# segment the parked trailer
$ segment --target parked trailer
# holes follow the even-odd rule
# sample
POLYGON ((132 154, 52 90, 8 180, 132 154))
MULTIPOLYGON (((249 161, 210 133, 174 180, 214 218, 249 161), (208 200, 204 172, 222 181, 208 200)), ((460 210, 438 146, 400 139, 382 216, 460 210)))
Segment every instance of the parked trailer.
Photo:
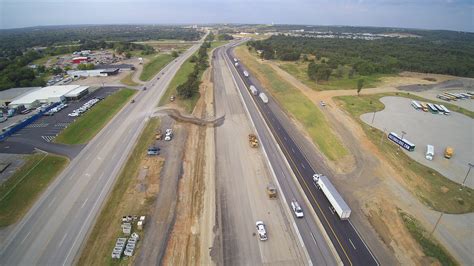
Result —
POLYGON ((249 89, 251 93, 255 96, 259 95, 258 94, 258 91, 254 85, 250 85, 249 89))
POLYGON ((245 77, 249 77, 249 73, 247 71, 243 71, 243 73, 245 77))
POLYGON ((265 104, 268 103, 268 98, 265 93, 261 92, 259 95, 259 96, 261 99, 265 104))
POLYGON ((421 110, 422 108, 422 106, 416 101, 412 101, 411 105, 417 110, 421 110))
POLYGON ((334 210, 342 220, 349 219, 351 212, 351 210, 344 200, 326 176, 319 174, 313 174, 313 180, 329 201, 332 206, 334 210))
POLYGON ((427 103, 429 110, 431 113, 436 114, 438 113, 438 111, 434 105, 430 103, 427 103))
POLYGON ((392 132, 390 132, 388 136, 388 138, 400 146, 409 151, 414 151, 415 147, 415 145, 407 140, 403 138, 403 139, 399 137, 396 133, 392 132))
POLYGON ((435 108, 441 113, 444 113, 444 109, 439 106, 441 105, 435 104, 434 103, 435 108))

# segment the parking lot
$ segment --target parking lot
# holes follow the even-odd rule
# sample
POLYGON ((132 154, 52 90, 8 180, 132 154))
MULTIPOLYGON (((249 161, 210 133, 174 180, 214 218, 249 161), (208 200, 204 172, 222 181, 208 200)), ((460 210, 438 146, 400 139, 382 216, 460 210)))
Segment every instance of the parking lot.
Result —
POLYGON ((118 87, 105 87, 94 91, 80 100, 73 102, 67 102, 68 106, 55 114, 50 116, 43 116, 34 122, 14 134, 5 141, 0 143, 0 153, 17 153, 19 154, 30 153, 36 148, 55 153, 67 156, 71 158, 75 156, 83 146, 69 147, 66 145, 57 144, 53 143, 56 136, 71 123, 75 121, 78 117, 72 117, 67 115, 80 107, 89 100, 93 98, 104 98, 118 90, 118 87))
MULTIPOLYGON (((468 170, 468 163, 472 163, 474 156, 474 145, 473 138, 474 124, 473 119, 458 113, 452 111, 450 115, 436 114, 415 110, 411 105, 411 99, 399 97, 384 97, 380 99, 385 105, 385 109, 376 113, 373 125, 371 124, 374 113, 368 113, 361 116, 361 120, 387 133, 394 132, 401 136, 403 130, 405 133, 404 138, 415 144, 416 148, 413 152, 403 151, 413 159, 439 172, 448 178, 458 183, 462 183, 468 170), (430 161, 425 158, 426 148, 428 144, 433 145, 435 153, 434 159, 430 161), (454 148, 454 156, 450 159, 444 159, 444 151, 447 146, 454 148)), ((472 170, 468 178, 465 185, 474 188, 474 174, 472 170)))

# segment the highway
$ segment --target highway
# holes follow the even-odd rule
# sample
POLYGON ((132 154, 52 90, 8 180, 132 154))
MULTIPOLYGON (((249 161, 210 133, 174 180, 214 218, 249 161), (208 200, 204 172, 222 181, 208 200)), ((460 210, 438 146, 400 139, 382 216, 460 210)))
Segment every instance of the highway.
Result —
POLYGON ((195 51, 199 48, 200 43, 194 45, 174 61, 167 65, 158 75, 145 85, 149 89, 139 91, 134 97, 136 103, 128 103, 72 161, 47 189, 21 221, 15 226, 5 241, 0 253, 0 265, 71 265, 79 254, 83 243, 118 175, 142 130, 170 82, 184 61, 195 51))
POLYGON ((297 237, 306 250, 308 258, 314 265, 336 265, 338 261, 335 257, 327 243, 323 233, 319 228, 316 221, 312 217, 310 209, 305 203, 304 196, 298 188, 293 176, 292 169, 287 165, 286 160, 281 154, 278 144, 274 141, 270 131, 263 117, 259 113, 258 109, 253 103, 251 97, 233 65, 233 64, 226 55, 227 46, 219 49, 216 53, 218 58, 223 57, 226 62, 226 68, 232 73, 235 86, 239 90, 240 100, 244 105, 247 111, 247 115, 252 122, 266 156, 269 168, 273 172, 273 176, 277 178, 279 187, 277 188, 281 193, 283 206, 289 213, 292 226, 296 228, 299 232, 297 237), (295 219, 293 214, 290 210, 289 204, 294 198, 299 202, 305 213, 306 217, 302 219, 295 219))
MULTIPOLYGON (((233 66, 232 59, 234 56, 231 49, 226 49, 229 65, 232 66, 234 76, 246 104, 249 108, 254 120, 258 120, 259 115, 263 117, 267 126, 287 160, 307 198, 322 224, 340 259, 344 265, 378 265, 377 261, 355 228, 349 220, 340 220, 338 216, 331 211, 330 204, 325 196, 315 185, 312 180, 313 174, 318 172, 314 166, 310 164, 306 157, 307 155, 303 153, 293 139, 295 135, 291 135, 287 132, 294 134, 298 130, 291 130, 286 127, 292 124, 287 121, 280 121, 280 119, 289 119, 270 95, 251 74, 249 78, 243 76, 243 71, 245 68, 240 61, 238 67, 233 66), (252 84, 260 91, 266 92, 269 99, 269 103, 265 104, 257 97, 250 94, 247 88, 252 84)), ((308 251, 311 254, 313 247, 309 246, 310 241, 305 239, 308 251)), ((273 167, 277 167, 281 162, 272 162, 272 156, 269 157, 273 167)), ((280 172, 275 170, 278 179, 281 178, 280 172)), ((302 236, 307 236, 307 232, 303 231, 302 236)), ((261 128, 257 127, 258 131, 265 131, 261 128)))

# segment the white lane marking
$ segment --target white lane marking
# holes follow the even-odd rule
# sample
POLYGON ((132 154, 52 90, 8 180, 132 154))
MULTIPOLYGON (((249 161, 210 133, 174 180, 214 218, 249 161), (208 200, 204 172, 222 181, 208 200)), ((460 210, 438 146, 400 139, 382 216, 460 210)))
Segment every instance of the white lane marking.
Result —
POLYGON ((314 232, 310 232, 314 242, 315 242, 318 247, 318 244, 313 233, 314 232))
POLYGON ((293 153, 295 153, 295 150, 292 148, 291 148, 293 153))
POLYGON ((301 163, 301 165, 303 168, 304 170, 305 168, 305 167, 303 163, 301 163))
POLYGON ((58 247, 62 246, 62 245, 68 234, 69 233, 66 233, 60 242, 58 246, 58 247))
POLYGON ((23 240, 22 240, 20 244, 24 244, 23 243, 28 237, 31 233, 31 231, 28 232, 28 233, 23 240))
POLYGON ((287 140, 286 136, 285 135, 284 138, 286 142, 287 140))
POLYGON ((380 265, 376 258, 375 257, 372 252, 366 244, 364 240, 361 236, 356 228, 355 228, 350 220, 349 221, 348 219, 349 223, 354 230, 357 234, 359 238, 362 242, 366 248, 369 252, 373 259, 376 263, 378 265, 380 265))
POLYGON ((356 249, 356 248, 351 239, 349 237, 349 241, 354 249, 356 249))
POLYGON ((334 212, 332 208, 330 207, 328 207, 328 208, 333 215, 334 213, 334 212))
POLYGON ((83 208, 88 200, 88 198, 86 198, 86 199, 81 206, 81 208, 83 208))
POLYGON ((56 199, 56 197, 54 197, 50 202, 48 205, 48 208, 50 208, 52 204, 53 204, 56 199))

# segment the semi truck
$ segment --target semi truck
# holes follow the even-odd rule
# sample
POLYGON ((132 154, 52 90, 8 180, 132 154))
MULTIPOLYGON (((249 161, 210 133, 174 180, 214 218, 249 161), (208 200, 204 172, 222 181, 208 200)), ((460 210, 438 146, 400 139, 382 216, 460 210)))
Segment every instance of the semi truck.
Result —
POLYGON ((335 188, 331 183, 327 177, 321 174, 313 174, 313 180, 317 186, 323 193, 331 204, 332 208, 338 215, 341 220, 345 220, 349 218, 351 213, 351 210, 344 200, 335 188))
POLYGON ((243 73, 245 77, 249 77, 249 73, 247 71, 243 71, 243 73))
POLYGON ((256 96, 258 95, 258 91, 254 85, 250 85, 249 89, 252 94, 256 96))
POLYGON ((265 93, 261 92, 259 95, 259 96, 261 99, 265 104, 268 103, 268 98, 265 93))

